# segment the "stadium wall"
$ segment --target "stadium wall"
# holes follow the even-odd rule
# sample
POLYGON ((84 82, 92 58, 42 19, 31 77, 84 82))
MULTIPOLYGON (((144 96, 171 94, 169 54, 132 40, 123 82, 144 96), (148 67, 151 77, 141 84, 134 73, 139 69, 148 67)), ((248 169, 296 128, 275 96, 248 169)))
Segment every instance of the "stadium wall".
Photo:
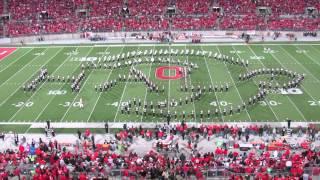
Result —
MULTIPOLYGON (((92 43, 149 43, 160 42, 157 40, 142 39, 142 36, 147 37, 147 33, 155 35, 153 36, 158 36, 164 32, 162 31, 154 31, 152 32, 113 32, 97 33, 87 32, 92 36, 96 35, 102 37, 103 37, 107 40, 101 41, 91 41, 87 38, 83 38, 85 33, 61 34, 40 35, 10 38, 0 39, 0 44, 16 44, 25 43, 54 44, 58 43, 65 44, 92 43), (42 41, 38 40, 42 38, 42 41)), ((243 42, 244 40, 240 38, 241 34, 244 33, 251 35, 251 41, 257 42, 266 41, 275 41, 273 38, 274 31, 170 31, 174 36, 174 42, 188 43, 192 41, 191 36, 194 35, 201 35, 201 42, 243 42)), ((320 41, 320 37, 304 37, 303 32, 289 31, 279 31, 282 35, 276 40, 281 41, 320 41), (288 34, 293 34, 297 39, 287 37, 288 34)))

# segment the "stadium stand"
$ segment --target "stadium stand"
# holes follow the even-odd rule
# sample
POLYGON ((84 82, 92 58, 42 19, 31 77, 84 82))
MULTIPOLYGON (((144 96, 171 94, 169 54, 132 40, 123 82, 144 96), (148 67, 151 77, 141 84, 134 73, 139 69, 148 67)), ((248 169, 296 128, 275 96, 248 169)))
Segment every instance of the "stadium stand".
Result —
POLYGON ((121 21, 114 19, 116 18, 109 17, 111 18, 88 18, 82 21, 80 27, 81 31, 91 31, 95 32, 110 31, 114 30, 115 31, 121 31, 123 26, 121 21))
MULTIPOLYGON (((224 124, 200 124, 196 127, 183 122, 169 125, 157 125, 153 128, 127 127, 112 129, 112 133, 108 132, 99 135, 103 136, 99 141, 95 139, 98 135, 90 132, 89 128, 82 132, 78 131, 78 138, 72 133, 73 143, 66 143, 59 140, 54 134, 48 135, 48 130, 44 139, 36 140, 28 133, 18 135, 11 132, 0 132, 0 180, 13 179, 77 179, 81 180, 110 177, 117 179, 203 179, 210 178, 240 180, 245 179, 270 180, 320 179, 320 134, 319 127, 313 126, 302 128, 271 127, 270 125, 244 125, 235 126, 224 124), (141 149, 147 149, 147 153, 140 152, 141 149), (145 144, 153 144, 149 149, 145 144), (203 148, 204 143, 208 149, 203 148)), ((162 39, 163 42, 173 36, 171 30, 181 31, 186 30, 230 30, 240 31, 253 30, 267 30, 274 31, 279 36, 279 31, 303 31, 305 36, 315 37, 320 27, 320 13, 308 14, 306 8, 314 8, 320 12, 320 0, 153 0, 74 0, 70 1, 60 0, 0 0, 0 14, 10 13, 10 20, 0 20, 0 36, 15 37, 48 34, 106 32, 116 32, 145 31, 150 32, 147 36, 136 33, 136 38, 162 39), (258 7, 265 7, 271 10, 269 14, 258 13, 258 7), (176 11, 171 14, 167 13, 168 7, 173 7, 176 11)), ((201 43, 202 35, 195 32, 177 34, 176 39, 186 39, 189 35, 194 43, 201 43)), ((311 54, 301 55, 309 58, 310 62, 300 63, 306 70, 316 62, 311 54)), ((216 65, 225 65, 229 57, 223 56, 223 63, 212 63, 216 65)), ((78 54, 78 49, 70 52, 61 52, 68 54, 78 54)), ((283 62, 291 66, 301 62, 297 58, 297 63, 283 62)), ((313 76, 315 69, 311 70, 308 74, 313 76)), ((295 52, 303 51, 307 50, 297 48, 295 52)), ((263 52, 272 49, 263 47, 263 52)), ((95 53, 108 54, 108 51, 95 53)), ((238 61, 232 57, 232 63, 238 61)), ((281 65, 283 58, 278 58, 281 65)), ((314 102, 318 107, 319 101, 314 102)), ((233 49, 235 53, 240 50, 233 49)), ((287 52, 284 48, 281 52, 287 52)), ((38 66, 32 64, 26 66, 38 66)), ((290 71, 290 75, 296 73, 290 71)), ((315 74, 314 79, 318 81, 315 74)), ((307 83, 318 83, 310 81, 307 83)))
POLYGON ((209 0, 177 0, 176 3, 177 7, 179 10, 180 14, 184 15, 197 14, 207 14, 209 11, 209 7, 211 7, 211 4, 209 0))
POLYGON ((78 29, 78 27, 74 25, 77 21, 77 19, 72 19, 74 20, 47 20, 43 21, 42 28, 43 32, 46 33, 72 33, 77 31, 78 29))
POLYGON ((319 11, 320 9, 320 3, 316 0, 306 1, 308 0, 270 0, 238 0, 234 1, 226 0, 213 1, 205 0, 198 1, 192 0, 178 0, 174 1, 156 0, 149 1, 143 0, 138 1, 130 0, 126 2, 121 0, 112 1, 92 0, 78 0, 72 1, 50 0, 45 2, 37 0, 31 1, 14 0, 8 1, 7 6, 1 0, 0 7, 0 11, 7 9, 11 19, 3 25, 7 28, 7 36, 15 36, 53 33, 71 33, 85 31, 137 31, 160 30, 231 30, 283 30, 306 31, 315 31, 319 29, 319 16, 317 13, 310 15, 306 15, 306 8, 314 8, 319 11), (271 15, 257 14, 257 7, 265 7, 271 9, 271 15), (171 17, 166 12, 168 7, 175 7, 176 11, 171 17), (218 12, 213 10, 213 6, 222 8, 218 12), (80 11, 85 14, 79 14, 80 11))
POLYGON ((124 26, 126 31, 134 31, 138 30, 138 31, 157 30, 167 30, 168 28, 168 21, 165 19, 163 19, 155 17, 140 16, 139 18, 126 18, 124 22, 124 26))
POLYGON ((3 1, 0 1, 0 13, 1 15, 4 11, 3 12, 4 8, 3 1))
MULTIPOLYGON (((305 9, 307 6, 306 2, 309 0, 256 0, 257 4, 255 5, 259 6, 270 7, 272 11, 273 14, 284 15, 295 15, 304 14, 305 9)), ((248 1, 250 0, 246 0, 248 1)))
MULTIPOLYGON (((66 144, 53 140, 46 142, 41 139, 28 141, 25 137, 19 138, 15 133, 14 140, 17 145, 16 150, 8 149, 0 153, 0 177, 4 179, 16 177, 26 178, 31 176, 35 179, 45 179, 49 178, 70 179, 74 178, 83 179, 99 178, 103 177, 142 178, 153 179, 159 177, 166 179, 194 178, 201 179, 208 177, 216 177, 232 179, 254 178, 259 179, 295 179, 302 177, 309 179, 313 177, 319 177, 320 173, 319 165, 320 161, 320 153, 310 146, 319 138, 318 130, 311 126, 306 129, 299 128, 289 131, 285 128, 273 128, 267 125, 253 125, 240 127, 224 125, 202 125, 195 127, 182 123, 170 127, 165 125, 150 129, 145 129, 141 127, 125 127, 114 134, 114 140, 106 140, 101 144, 97 144, 94 135, 88 130, 78 133, 79 138, 75 144, 66 144), (140 156, 136 152, 128 151, 129 147, 138 139, 154 142, 153 149, 140 156), (199 152, 198 143, 202 141, 208 141, 212 138, 220 138, 225 139, 218 145, 211 144, 212 150, 205 152, 199 152), (309 139, 294 146, 281 137, 287 136, 287 132, 290 136, 303 137, 309 139), (272 137, 272 142, 264 142, 262 137, 272 137), (255 137, 260 139, 248 142, 249 137, 255 137)), ((1 137, 5 141, 11 141, 11 138, 1 137)))
POLYGON ((177 17, 173 18, 172 29, 183 30, 204 30, 213 29, 216 25, 217 16, 214 14, 213 14, 209 16, 193 17, 177 17))
POLYGON ((88 0, 87 2, 90 10, 90 17, 114 17, 118 16, 122 7, 123 3, 123 1, 121 0, 88 0))
POLYGON ((0 27, 0 37, 2 37, 4 33, 4 30, 2 24, 0 27))
POLYGON ((12 37, 24 35, 34 35, 39 34, 40 30, 40 29, 39 25, 35 25, 32 21, 30 22, 26 22, 28 23, 22 22, 10 22, 7 24, 7 28, 9 33, 12 37))
POLYGON ((219 2, 219 6, 221 6, 222 7, 225 14, 229 14, 233 15, 235 14, 239 15, 242 14, 246 15, 247 14, 251 14, 255 13, 256 9, 256 3, 255 5, 254 1, 248 0, 237 0, 233 1, 227 0, 222 0, 220 1, 219 2))
POLYGON ((304 18, 302 17, 286 19, 284 18, 282 19, 278 17, 273 17, 269 19, 268 24, 268 28, 271 30, 289 30, 308 31, 315 31, 319 29, 319 24, 320 20, 318 17, 317 19, 311 18, 304 18))
POLYGON ((264 19, 255 15, 247 15, 243 16, 238 16, 240 17, 233 16, 229 16, 223 17, 220 26, 220 28, 226 30, 264 30, 266 27, 264 21, 264 19))
POLYGON ((39 0, 29 1, 15 0, 11 0, 13 1, 8 1, 8 5, 9 13, 11 14, 11 18, 14 20, 28 20, 26 21, 36 20, 37 18, 37 14, 41 11, 46 9, 46 5, 45 5, 44 1, 39 0))
POLYGON ((153 2, 151 4, 149 0, 129 0, 127 6, 129 7, 129 11, 131 16, 135 16, 146 15, 151 16, 156 15, 160 15, 164 14, 167 6, 167 0, 153 0, 153 2))
MULTIPOLYGON (((45 11, 47 11, 48 15, 48 19, 56 19, 65 18, 74 19, 75 17, 76 3, 75 5, 74 1, 53 0, 52 0, 50 0, 45 3, 46 7, 45 6, 45 11)), ((39 9, 38 11, 44 11, 40 9, 39 9)))

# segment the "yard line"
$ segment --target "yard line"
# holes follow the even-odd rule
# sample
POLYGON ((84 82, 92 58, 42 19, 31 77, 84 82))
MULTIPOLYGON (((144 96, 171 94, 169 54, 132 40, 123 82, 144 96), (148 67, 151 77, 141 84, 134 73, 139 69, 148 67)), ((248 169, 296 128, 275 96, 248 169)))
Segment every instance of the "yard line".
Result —
POLYGON ((32 126, 32 125, 31 123, 27 130, 23 133, 24 135, 28 133, 32 126))
MULTIPOLYGON (((279 120, 279 118, 276 114, 272 108, 269 104, 268 102, 267 104, 268 106, 274 115, 277 121, 279 120)), ((255 52, 251 50, 253 49, 250 49, 252 53, 256 56, 258 56, 254 53, 255 52)), ((258 86, 255 80, 253 79, 254 84, 258 86)), ((236 53, 239 58, 240 58, 240 55, 237 53, 236 53)), ((249 68, 245 67, 247 71, 249 70, 247 69, 249 68)), ((236 49, 232 46, 232 47, 234 50, 236 49)), ((261 61, 260 63, 263 65, 261 61)))
MULTIPOLYGON (((89 122, 90 118, 92 115, 99 100, 101 96, 102 92, 99 92, 99 95, 97 99, 91 112, 90 113, 90 114, 87 120, 87 124, 89 122)), ((113 68, 112 68, 108 75, 107 80, 108 82, 109 80, 109 79, 113 71, 113 68)), ((109 46, 108 46, 105 51, 106 53, 107 51, 110 47, 111 46, 109 46)))
MULTIPOLYGON (((90 72, 87 78, 86 78, 82 87, 75 97, 72 102, 63 116, 60 121, 62 122, 66 116, 69 111, 76 100, 78 96, 82 91, 83 90, 86 83, 90 76, 92 71, 90 71, 90 72)), ((90 49, 85 57, 88 57, 90 53, 91 53, 94 48, 95 47, 91 47, 91 49, 90 49)), ((78 68, 82 65, 81 64, 80 62, 78 68)))
MULTIPOLYGON (((297 107, 295 103, 287 96, 286 95, 287 98, 290 102, 295 108, 304 119, 306 122, 306 119, 302 113, 297 107)), ((250 46, 248 46, 248 47, 252 53, 256 56, 257 56, 255 52, 254 52, 250 46)), ((262 66, 267 68, 261 60, 257 60, 261 63, 262 66)), ((271 56, 277 61, 277 59, 271 52, 271 56)), ((280 61, 279 61, 282 67, 283 66, 284 67, 281 63, 280 61)), ((271 106, 270 107, 271 109, 271 106)))
MULTIPOLYGON (((31 48, 31 49, 18 58, 14 60, 9 64, 8 63, 7 67, 1 70, 0 73, 5 70, 9 67, 14 63, 16 62, 27 54, 31 52, 34 48, 31 48)), ((7 57, 9 57, 8 55, 7 57)))
MULTIPOLYGON (((288 99, 295 108, 303 118, 306 122, 307 121, 304 115, 299 109, 296 105, 291 99, 291 98, 287 96, 288 99)), ((283 67, 285 67, 281 62, 275 55, 271 54, 272 57, 278 62, 279 62, 279 64, 283 67)), ((261 64, 265 67, 263 63, 262 62, 261 60, 261 64)), ((249 47, 251 50, 252 52, 253 50, 249 47)), ((305 87, 304 89, 306 90, 305 87)), ((308 93, 307 90, 306 92, 308 93)))
MULTIPOLYGON (((150 78, 153 61, 152 63, 151 61, 149 69, 149 73, 148 78, 150 78)), ((147 101, 146 100, 147 95, 148 91, 148 87, 146 87, 146 90, 144 100, 143 102, 147 101)), ((140 119, 141 123, 142 122, 143 116, 143 114, 140 119)), ((153 47, 153 51, 154 53, 155 46, 153 47)), ((153 58, 153 52, 151 57, 153 58)))
MULTIPOLYGON (((243 104, 243 102, 244 102, 241 95, 240 94, 235 82, 229 70, 228 69, 227 65, 224 61, 223 63, 226 67, 229 75, 232 81, 239 96, 243 104)), ((252 123, 252 119, 250 115, 251 114, 249 114, 247 109, 245 109, 250 120, 252 123)), ((216 45, 216 48, 220 54, 221 54, 220 50, 216 45)), ((235 50, 232 45, 231 47, 235 50)), ((240 58, 238 54, 236 53, 239 58, 240 58)), ((247 67, 246 69, 248 70, 247 67)))
MULTIPOLYGON (((279 118, 270 105, 267 103, 267 104, 272 112, 274 116, 278 121, 279 119, 279 118)), ((257 82, 253 79, 252 81, 253 81, 256 86, 258 86, 257 82)), ((239 54, 238 53, 234 53, 240 58, 241 58, 239 54)), ((231 46, 233 50, 237 51, 236 50, 233 46, 231 46)), ((248 72, 250 70, 246 67, 245 67, 248 72)), ((252 50, 250 51, 253 52, 254 55, 257 56, 252 50)))
MULTIPOLYGON (((311 44, 311 48, 312 48, 319 52, 320 54, 320 50, 316 48, 312 45, 311 44)), ((299 45, 299 44, 298 43, 298 45, 299 45)))
MULTIPOLYGON (((0 105, 0 107, 8 101, 18 90, 22 90, 20 88, 16 88, 16 90, 7 97, 0 105)), ((30 80, 30 78, 28 79, 24 82, 21 84, 24 84, 30 80)), ((40 56, 38 56, 34 58, 30 61, 34 61, 33 60, 38 58, 40 56)), ((32 74, 31 77, 35 75, 37 72, 36 70, 35 73, 32 74)), ((11 77, 15 76, 19 71, 17 72, 12 76, 11 77)), ((58 52, 62 50, 64 48, 60 48, 62 49, 58 51, 58 52)), ((57 55, 55 54, 52 58, 57 55)), ((25 65, 22 69, 27 66, 25 65)), ((3 85, 6 83, 1 84, 3 85)), ((50 61, 49 59, 48 63, 50 61)), ((42 68, 41 66, 40 70, 42 68)), ((44 50, 45 51, 48 49, 44 50)))
MULTIPOLYGON (((36 56, 31 60, 29 60, 31 61, 26 64, 18 71, 9 78, 4 82, 2 83, 4 84, 0 85, 0 88, 8 81, 12 78, 14 77, 21 71, 27 67, 28 67, 28 65, 41 56, 36 56)), ((48 50, 48 49, 48 48, 43 51, 44 52, 48 50)), ((35 73, 32 75, 33 76, 35 73)))
MULTIPOLYGON (((49 61, 41 66, 40 69, 44 67, 45 67, 46 63, 47 64, 62 51, 64 48, 62 48, 58 51, 57 52, 57 53, 49 59, 49 61)), ((27 102, 31 100, 29 99, 33 99, 32 98, 41 88, 45 83, 44 81, 39 88, 34 92, 33 93, 25 102, 27 102)), ((9 119, 9 122, 11 122, 16 115, 24 108, 26 103, 24 103, 20 109, 9 119)), ((34 72, 37 73, 37 72, 38 71, 34 72)), ((55 72, 57 69, 54 71, 55 72)), ((19 87, 18 89, 20 89, 19 87)))
MULTIPOLYGON (((128 83, 128 79, 125 84, 125 86, 122 93, 120 100, 118 104, 118 106, 114 119, 114 123, 116 119, 119 112, 120 107, 122 103, 121 103, 123 99, 124 94, 128 83)), ((129 66, 132 68, 134 63, 131 64, 133 65, 129 66)), ((140 45, 137 50, 138 51, 140 47, 140 45)), ((125 47, 123 46, 122 46, 123 48, 125 47)))
MULTIPOLYGON (((302 67, 303 68, 311 74, 311 76, 313 76, 313 77, 318 84, 320 82, 319 79, 314 76, 312 75, 311 72, 306 69, 303 65, 304 64, 302 64, 293 56, 286 51, 286 53, 292 57, 293 57, 294 60, 299 63, 302 67)), ((305 92, 314 100, 316 101, 317 98, 315 98, 310 94, 312 93, 308 92, 307 88, 304 88, 305 92)), ((280 61, 280 60, 277 61, 280 63, 283 67, 283 65, 280 61)), ((274 57, 277 59, 279 58, 274 57)), ((304 87, 303 84, 302 86, 304 87)))
MULTIPOLYGON (((306 56, 309 58, 309 59, 319 66, 320 66, 319 62, 312 57, 307 53, 302 54, 306 56)), ((302 65, 303 65, 303 67, 305 66, 301 63, 295 58, 293 59, 296 59, 296 63, 297 62, 302 65)), ((301 50, 303 50, 297 46, 294 46, 297 48, 301 50)), ((293 57, 291 54, 292 53, 287 52, 292 56, 293 57)), ((320 82, 318 78, 316 79, 320 82)), ((312 76, 316 78, 314 75, 312 76)))
MULTIPOLYGON (((304 53, 307 57, 308 55, 308 58, 312 60, 314 62, 316 63, 314 64, 320 65, 315 59, 306 53, 304 53)), ((315 100, 317 99, 313 97, 310 92, 308 92, 308 91, 305 87, 304 90, 308 93, 306 94, 310 94, 308 95, 314 100, 315 100)), ((320 81, 318 80, 314 81, 312 82, 314 83, 319 83, 320 81), (317 81, 319 82, 316 82, 317 81)), ((303 50, 297 46, 294 47, 296 47, 301 50, 303 50)), ((313 48, 317 50, 317 49, 312 46, 313 48)), ((300 64, 302 65, 301 62, 300 64)))
MULTIPOLYGON (((196 118, 197 120, 196 116, 197 118, 196 113, 195 104, 193 100, 192 104, 193 103, 194 117, 196 123, 196 118)), ((191 75, 189 79, 190 85, 191 87, 192 85, 192 80, 191 75)), ((188 76, 188 73, 184 72, 185 74, 186 75, 187 75, 185 78, 186 78, 186 83, 187 85, 187 80, 188 76)), ((189 55, 187 55, 187 63, 189 63, 189 55)), ((187 46, 185 44, 185 50, 187 50, 187 46)), ((193 95, 193 92, 192 93, 193 95)))
POLYGON ((296 62, 301 65, 301 67, 305 69, 316 81, 320 82, 320 80, 316 77, 306 68, 305 67, 304 65, 300 63, 297 59, 281 46, 279 47, 284 50, 286 53, 287 54, 292 57, 295 61, 296 62))
MULTIPOLYGON (((204 58, 206 66, 210 79, 212 87, 214 88, 214 84, 212 78, 208 65, 206 56, 204 56, 204 58)), ((214 90, 214 94, 218 103, 217 104, 220 112, 222 112, 221 109, 220 105, 219 101, 220 102, 217 95, 215 91, 214 90)), ((221 115, 222 121, 225 122, 224 117, 225 116, 221 115)), ((203 47, 201 46, 200 46, 202 51, 203 51, 203 47)), ((190 78, 191 80, 191 77, 190 78)))
MULTIPOLYGON (((316 98, 313 97, 310 92, 308 92, 307 88, 304 88, 304 90, 308 95, 309 96, 315 101, 316 101, 316 98)), ((272 55, 276 61, 280 63, 282 67, 283 66, 284 67, 280 60, 276 57, 277 56, 272 55)), ((306 120, 306 119, 301 111, 296 107, 296 108, 304 118, 305 122, 306 120)), ((303 67, 305 70, 309 71, 300 63, 298 63, 302 66, 303 66, 303 67)), ((292 56, 292 55, 290 56, 294 58, 292 59, 297 59, 292 56)), ((305 87, 303 85, 300 86, 305 87)), ((298 61, 299 60, 295 61, 298 62, 298 61)), ((311 73, 310 71, 309 73, 311 73)))
MULTIPOLYGON (((51 99, 42 110, 35 119, 35 121, 36 123, 39 117, 40 117, 47 107, 52 101, 54 98, 54 96, 52 96, 51 99)), ((56 70, 56 71, 69 60, 72 55, 70 55, 63 61, 64 62, 60 64, 56 70)), ((66 83, 63 83, 59 89, 60 91, 64 86, 64 85, 68 83, 69 82, 64 82, 66 83)), ((75 72, 77 69, 76 67, 75 69, 71 74, 75 72)), ((77 48, 76 48, 77 50, 79 49, 77 48)))

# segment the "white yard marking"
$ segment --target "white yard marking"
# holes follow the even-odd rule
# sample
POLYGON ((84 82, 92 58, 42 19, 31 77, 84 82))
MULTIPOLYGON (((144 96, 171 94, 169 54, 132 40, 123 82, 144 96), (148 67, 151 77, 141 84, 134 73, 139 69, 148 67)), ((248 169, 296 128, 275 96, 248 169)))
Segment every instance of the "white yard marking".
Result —
MULTIPOLYGON (((268 106, 274 115, 277 120, 279 120, 279 118, 278 117, 269 104, 268 105, 268 106)), ((256 84, 254 85, 257 85, 258 86, 255 80, 252 81, 256 84)), ((249 69, 246 67, 245 67, 248 73, 249 69)), ((241 58, 239 54, 236 55, 240 58, 241 58)), ((254 56, 258 56, 254 53, 253 51, 254 56)), ((235 49, 233 46, 231 47, 234 49, 235 49)), ((258 60, 259 62, 261 61, 259 60, 258 60)))
MULTIPOLYGON (((88 123, 90 119, 90 118, 92 115, 99 100, 101 96, 102 92, 99 92, 99 95, 96 101, 90 114, 87 120, 88 123)), ((108 75, 107 80, 108 82, 109 80, 109 79, 114 69, 112 68, 108 75)), ((107 51, 109 48, 110 47, 106 48, 105 52, 107 52, 107 51)), ((121 53, 123 49, 123 47, 120 53, 121 55, 121 53)))
MULTIPOLYGON (((295 103, 291 100, 292 99, 287 96, 287 98, 290 102, 295 108, 304 119, 306 122, 306 119, 302 113, 297 107, 295 103)), ((275 55, 273 54, 269 54, 273 57, 274 57, 274 58, 277 62, 277 59, 275 55)), ((251 52, 255 54, 255 53, 249 45, 248 47, 251 51, 251 52)), ((261 65, 263 65, 263 67, 266 67, 262 61, 260 61, 261 65)), ((281 64, 281 63, 280 61, 281 66, 285 67, 281 64)), ((268 104, 270 108, 272 107, 268 104)), ((277 119, 278 121, 278 118, 277 119)))
MULTIPOLYGON (((270 109, 274 115, 278 122, 279 118, 276 114, 272 108, 269 104, 267 104, 270 109)), ((257 56, 253 50, 249 47, 250 51, 256 56, 257 56)), ((258 86, 255 80, 252 81, 258 86)), ((262 61, 258 60, 262 65, 263 65, 262 61)), ((246 66, 247 71, 249 71, 247 67, 246 66)), ((234 49, 233 45, 232 48, 234 49)), ((239 54, 238 57, 240 58, 239 54)), ((272 53, 271 55, 273 55, 272 53)))
MULTIPOLYGON (((238 95, 239 95, 240 99, 242 102, 242 103, 244 102, 241 95, 240 94, 235 82, 229 70, 228 69, 228 68, 225 62, 224 61, 224 65, 225 65, 227 69, 227 73, 228 73, 232 81, 232 83, 233 83, 238 95)), ((245 109, 245 110, 248 116, 250 121, 252 122, 252 119, 246 108, 245 109)), ((216 47, 219 53, 221 54, 220 49, 217 47, 216 47)), ((235 54, 240 58, 240 57, 236 52, 235 54)), ((233 47, 234 46, 230 46, 234 49, 233 50, 237 51, 233 48, 233 47)))
MULTIPOLYGON (((41 68, 45 67, 46 64, 47 64, 62 51, 64 48, 62 48, 56 52, 47 62, 47 63, 43 64, 41 68)), ((39 86, 35 92, 33 92, 32 96, 31 96, 24 102, 29 102, 32 98, 41 88, 45 83, 42 83, 41 86, 39 86)), ((9 120, 10 123, 14 118, 25 106, 24 104, 20 109, 16 112, 15 113, 9 120)), ((36 70, 36 72, 34 74, 38 72, 36 70)), ((56 68, 55 72, 57 70, 56 68)), ((18 89, 20 89, 19 87, 18 89)))
MULTIPOLYGON (((0 107, 8 101, 17 91, 21 90, 20 86, 19 88, 15 88, 17 89, 12 93, 3 101, 2 102, 0 105, 0 107)), ((21 84, 24 84, 30 80, 31 79, 27 79, 26 81, 21 84)), ((39 72, 35 71, 36 72, 31 75, 32 76, 33 76, 37 73, 39 72)), ((17 74, 17 73, 20 71, 16 72, 13 76, 17 74)), ((37 57, 33 58, 35 59, 39 58, 37 57)), ((60 50, 61 51, 63 48, 60 50)), ((4 85, 3 83, 2 85, 4 85)))
POLYGON ((0 71, 0 73, 10 67, 11 65, 19 60, 26 55, 31 52, 34 48, 30 48, 30 50, 25 53, 18 58, 14 60, 3 69, 0 71))
MULTIPOLYGON (((118 115, 119 111, 120 108, 122 103, 121 103, 123 99, 123 97, 125 93, 126 88, 128 83, 128 81, 126 81, 125 86, 122 93, 120 100, 119 106, 118 107, 114 118, 114 122, 115 122, 118 115)), ((133 62, 132 65, 129 67, 133 67, 133 62)), ((139 45, 138 50, 140 47, 139 45)), ((124 46, 123 47, 124 49, 124 46)))
MULTIPOLYGON (((197 117, 196 113, 197 114, 196 112, 194 100, 193 99, 193 103, 194 117, 195 121, 196 121, 197 117)), ((190 86, 192 86, 192 80, 191 75, 189 79, 190 82, 190 86)), ((189 63, 189 56, 187 56, 187 63, 189 63)), ((186 80, 188 77, 188 73, 184 73, 186 74, 186 80)), ((186 47, 185 45, 185 52, 187 48, 186 47)))
MULTIPOLYGON (((316 48, 311 45, 311 49, 312 48, 319 52, 318 55, 320 52, 320 50, 316 48)), ((299 45, 301 44, 296 44, 299 45)))
MULTIPOLYGON (((68 108, 66 112, 64 114, 60 121, 62 122, 68 113, 72 106, 72 104, 74 104, 79 95, 82 91, 84 88, 84 87, 88 81, 87 81, 92 73, 91 72, 85 80, 82 87, 73 100, 71 104, 68 108)), ((91 48, 88 52, 86 56, 87 56, 91 53, 94 48, 92 46, 91 48)), ((78 67, 82 66, 81 65, 81 64, 80 62, 78 67)))
MULTIPOLYGON (((151 61, 149 69, 149 73, 148 78, 150 78, 153 61, 152 63, 151 61)), ((148 91, 148 87, 146 87, 146 90, 144 100, 143 102, 147 101, 146 100, 147 95, 148 91)), ((143 116, 144 115, 141 115, 140 122, 142 122, 143 116)), ((154 53, 155 46, 153 47, 153 51, 154 53)), ((151 57, 153 58, 153 52, 151 57)))
MULTIPOLYGON (((293 57, 295 61, 299 64, 306 70, 314 77, 316 81, 320 82, 319 78, 315 77, 307 68, 306 69, 302 63, 301 63, 293 56, 283 48, 281 48, 285 50, 287 54, 288 54, 292 57, 293 57)), ((314 64, 316 64, 320 66, 319 62, 312 57, 307 53, 304 53, 304 55, 308 57, 310 60, 314 62, 314 64)), ((296 48, 300 49, 300 48, 296 46, 296 48)))
MULTIPOLYGON (((50 103, 51 103, 55 96, 53 96, 43 109, 41 111, 35 119, 35 121, 38 121, 42 114, 50 103)), ((59 66, 56 70, 55 72, 66 63, 71 56, 70 54, 64 61, 63 64, 62 62, 60 66, 59 64, 59 66)), ((61 90, 67 82, 63 83, 62 83, 61 87, 58 89, 61 90)), ((71 73, 74 73, 77 69, 76 67, 75 70, 71 73)))
MULTIPOLYGON (((208 65, 206 55, 204 58, 206 66, 210 79, 212 87, 214 87, 214 85, 210 70, 208 65)), ((218 96, 214 90, 214 94, 216 98, 216 101, 219 102, 219 100, 218 96)), ((219 103, 218 106, 220 113, 220 115, 222 111, 219 103)), ((224 117, 222 114, 221 117, 223 121, 224 123, 225 121, 224 117)), ((201 45, 201 49, 203 52, 203 49, 201 45)))
MULTIPOLYGON (((287 54, 293 58, 293 60, 294 60, 299 63, 299 65, 311 74, 311 76, 313 76, 315 80, 317 80, 319 83, 319 79, 318 79, 314 76, 312 75, 310 71, 309 71, 300 63, 299 62, 296 58, 289 53, 283 48, 281 47, 287 54)), ((309 96, 314 100, 315 100, 317 99, 313 97, 310 92, 308 92, 307 88, 304 88, 304 90, 308 95, 309 96)), ((294 104, 295 106, 298 111, 303 117, 305 121, 307 121, 303 114, 299 109, 299 108, 296 107, 295 102, 294 104)), ((273 56, 276 61, 280 63, 279 64, 284 67, 280 60, 277 57, 273 56)), ((303 84, 302 87, 304 87, 303 84)), ((293 103, 291 100, 290 101, 293 103)))
MULTIPOLYGON (((0 88, 8 81, 12 78, 14 77, 20 72, 24 69, 30 65, 28 64, 30 64, 36 60, 37 58, 38 60, 38 57, 34 57, 31 61, 30 59, 30 62, 29 62, 25 65, 18 71, 4 82, 2 82, 4 83, 0 85, 0 88)), ((37 73, 36 71, 32 76, 37 73)), ((45 51, 49 50, 47 49, 45 50, 43 51, 45 51)), ((61 49, 63 49, 62 47, 61 49)))

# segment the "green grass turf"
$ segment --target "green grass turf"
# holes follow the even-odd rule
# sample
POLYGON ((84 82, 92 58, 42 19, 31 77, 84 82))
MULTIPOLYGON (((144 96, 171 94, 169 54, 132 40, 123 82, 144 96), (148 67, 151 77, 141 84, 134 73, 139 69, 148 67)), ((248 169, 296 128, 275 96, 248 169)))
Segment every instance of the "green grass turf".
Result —
MULTIPOLYGON (((319 121, 320 113, 320 95, 318 91, 320 87, 320 46, 315 44, 297 44, 272 44, 234 45, 230 44, 212 45, 201 45, 182 44, 170 47, 166 45, 155 45, 151 44, 147 46, 132 45, 128 46, 46 46, 18 48, 15 52, 0 62, 0 122, 44 122, 48 120, 58 122, 164 122, 166 118, 136 115, 133 109, 129 115, 120 113, 120 104, 136 98, 142 101, 155 102, 159 100, 184 98, 192 94, 189 92, 180 92, 180 84, 195 85, 211 85, 228 83, 231 89, 227 92, 207 93, 198 101, 181 106, 166 108, 164 112, 168 110, 172 113, 176 110, 179 115, 183 111, 187 112, 196 111, 196 119, 188 117, 185 121, 200 122, 235 122, 284 121, 287 117, 297 121, 319 121), (103 53, 110 55, 136 50, 169 49, 190 49, 217 52, 250 60, 248 69, 218 61, 211 58, 191 56, 180 56, 172 58, 194 63, 198 65, 199 69, 193 71, 191 75, 179 80, 160 80, 156 78, 155 71, 157 67, 171 65, 154 63, 136 65, 135 67, 144 73, 161 87, 165 86, 165 93, 159 94, 148 91, 142 82, 119 82, 117 86, 106 92, 100 93, 95 92, 94 86, 108 80, 118 79, 118 74, 128 74, 129 68, 87 70, 86 77, 79 93, 71 93, 70 83, 42 83, 35 93, 26 93, 21 90, 22 85, 34 78, 39 71, 41 67, 46 67, 51 75, 59 76, 77 75, 81 70, 79 61, 75 61, 76 58, 87 57, 101 57, 103 53), (269 94, 264 103, 255 105, 240 113, 235 113, 231 115, 206 118, 207 110, 213 112, 217 108, 222 110, 236 107, 258 91, 257 83, 261 80, 266 80, 266 77, 257 77, 252 80, 244 82, 239 82, 238 75, 247 71, 263 67, 274 68, 281 67, 301 73, 305 73, 306 77, 301 86, 302 95, 291 95, 269 94), (84 102, 84 108, 80 109, 77 105, 81 97, 84 102), (54 95, 49 91, 66 91, 66 94, 54 95), (263 48, 271 48, 275 53, 265 53, 263 48), (200 119, 199 112, 204 110, 205 118, 200 119), (76 49, 79 53, 75 55, 67 54, 76 49), (257 56, 264 59, 256 59, 257 56)), ((174 70, 166 71, 164 75, 172 75, 174 70)), ((282 82, 289 80, 278 78, 277 81, 282 82)), ((173 120, 178 121, 182 119, 173 120)))
POLYGON ((30 125, 31 124, 3 124, 1 125, 0 126, 0 132, 10 132, 23 133, 27 131, 29 129, 30 125))
MULTIPOLYGON (((83 133, 86 129, 82 128, 55 128, 55 133, 58 134, 73 134, 77 133, 78 130, 83 133)), ((42 128, 30 128, 28 131, 28 133, 45 133, 44 129, 42 128)), ((99 134, 103 134, 105 133, 105 129, 99 128, 89 128, 92 133, 99 134)), ((118 129, 110 129, 109 132, 110 133, 118 132, 120 130, 118 129)), ((24 132, 26 131, 21 131, 24 132)))

